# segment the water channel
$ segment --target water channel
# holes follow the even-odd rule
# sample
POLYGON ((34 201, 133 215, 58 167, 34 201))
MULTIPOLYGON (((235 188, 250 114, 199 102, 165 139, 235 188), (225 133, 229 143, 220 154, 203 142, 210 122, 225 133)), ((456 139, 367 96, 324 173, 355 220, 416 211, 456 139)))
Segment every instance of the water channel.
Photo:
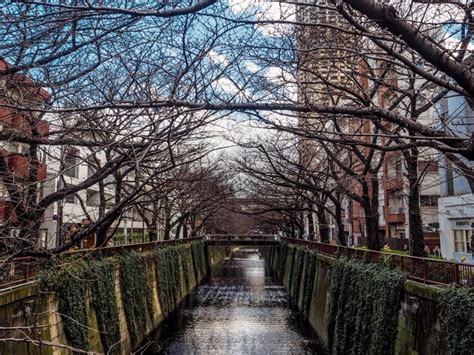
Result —
POLYGON ((208 281, 199 286, 165 322, 153 334, 144 354, 280 354, 325 354, 324 349, 317 337, 305 322, 301 321, 298 313, 288 307, 286 290, 266 273, 264 261, 257 249, 247 247, 234 251, 228 259, 209 277, 208 281))

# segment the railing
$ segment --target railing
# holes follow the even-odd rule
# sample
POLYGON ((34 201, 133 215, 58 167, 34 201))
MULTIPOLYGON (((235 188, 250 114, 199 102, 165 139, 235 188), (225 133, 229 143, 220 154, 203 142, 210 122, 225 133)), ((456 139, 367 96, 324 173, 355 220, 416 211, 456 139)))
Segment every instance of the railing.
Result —
MULTIPOLYGON (((35 275, 46 266, 48 259, 28 257, 23 257, 5 261, 0 261, 0 289, 2 289, 22 284, 34 279, 35 275)), ((133 244, 87 249, 83 249, 66 252, 60 255, 61 258, 91 255, 111 256, 120 254, 129 251, 144 252, 154 250, 157 246, 176 245, 196 241, 203 240, 202 236, 201 237, 193 238, 161 241, 133 244)))
POLYGON ((400 214, 404 213, 405 210, 403 206, 398 205, 396 206, 388 206, 388 208, 387 209, 389 214, 400 214))
POLYGON ((39 269, 40 271, 44 262, 45 264, 45 260, 43 260, 31 257, 22 257, 20 258, 16 258, 10 261, 0 261, 0 289, 5 288, 11 287, 16 285, 25 283, 33 279, 39 269))
POLYGON ((245 234, 209 234, 205 236, 205 241, 237 241, 235 242, 242 241, 280 241, 279 235, 269 234, 251 234, 253 235, 245 234))
POLYGON ((417 257, 376 251, 346 247, 311 241, 289 238, 281 238, 289 243, 300 245, 315 249, 322 253, 330 256, 343 255, 351 258, 355 258, 375 262, 389 259, 398 267, 407 273, 410 279, 429 284, 444 286, 454 283, 464 287, 474 287, 474 264, 468 264, 428 258, 417 257))

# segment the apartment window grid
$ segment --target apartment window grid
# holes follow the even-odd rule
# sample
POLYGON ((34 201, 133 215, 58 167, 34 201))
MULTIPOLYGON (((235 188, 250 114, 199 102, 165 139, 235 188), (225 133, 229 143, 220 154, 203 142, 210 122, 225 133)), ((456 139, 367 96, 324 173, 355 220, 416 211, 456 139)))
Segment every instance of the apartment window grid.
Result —
POLYGON ((458 253, 472 253, 472 248, 471 241, 473 238, 474 229, 473 228, 473 222, 464 220, 462 221, 456 221, 455 226, 453 230, 454 251, 458 253))

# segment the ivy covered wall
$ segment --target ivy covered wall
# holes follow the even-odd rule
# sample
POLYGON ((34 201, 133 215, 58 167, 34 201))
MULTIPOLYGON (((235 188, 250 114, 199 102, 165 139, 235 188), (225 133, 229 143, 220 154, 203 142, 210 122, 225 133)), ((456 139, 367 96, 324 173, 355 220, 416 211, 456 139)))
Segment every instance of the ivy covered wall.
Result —
POLYGON ((340 258, 334 262, 332 267, 331 284, 329 292, 330 301, 328 305, 327 317, 328 346, 332 354, 345 354, 349 353, 362 354, 392 354, 395 349, 395 341, 397 333, 398 315, 405 276, 399 269, 390 269, 382 265, 340 258))
POLYGON ((474 289, 451 288, 443 289, 407 280, 404 274, 397 269, 385 265, 325 256, 309 249, 289 244, 283 243, 273 249, 270 263, 288 291, 290 303, 301 311, 303 318, 308 320, 312 327, 333 354, 471 354, 474 347, 474 289))
MULTIPOLYGON (((128 353, 137 347, 159 322, 163 320, 207 273, 207 256, 202 242, 193 242, 189 244, 161 247, 150 252, 140 253, 132 252, 110 258, 89 258, 78 260, 70 260, 61 268, 52 268, 38 277, 39 297, 53 297, 57 305, 54 313, 60 314, 55 330, 50 330, 46 336, 61 333, 62 342, 74 348, 111 354, 128 353)), ((52 353, 52 349, 42 349, 43 353, 52 353)))

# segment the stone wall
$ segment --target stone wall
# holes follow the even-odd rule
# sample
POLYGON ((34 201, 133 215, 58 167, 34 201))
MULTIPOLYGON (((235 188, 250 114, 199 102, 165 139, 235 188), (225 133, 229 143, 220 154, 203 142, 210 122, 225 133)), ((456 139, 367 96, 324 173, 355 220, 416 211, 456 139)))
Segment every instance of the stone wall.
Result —
MULTIPOLYGON (((14 355, 23 354, 70 354, 69 344, 65 334, 62 319, 58 312, 58 298, 54 293, 40 293, 35 282, 0 291, 0 339, 13 339, 10 341, 0 342, 0 354, 10 354, 14 355), (41 340, 43 342, 20 341, 28 339, 41 340)), ((186 245, 185 258, 189 272, 188 284, 186 284, 183 268, 180 267, 179 278, 181 292, 176 296, 178 303, 184 299, 195 286, 206 276, 207 272, 218 265, 226 255, 225 247, 214 246, 206 254, 207 267, 205 272, 198 272, 198 280, 195 276, 193 254, 190 245, 186 245)), ((156 264, 151 260, 146 262, 146 277, 150 286, 153 311, 153 316, 147 316, 143 340, 166 316, 163 311, 163 304, 158 291, 160 286, 155 273, 156 264)), ((124 303, 134 300, 123 300, 119 279, 119 272, 117 268, 115 280, 116 300, 121 338, 120 353, 125 354, 131 353, 132 349, 128 327, 124 311, 124 303)), ((88 319, 89 351, 104 352, 98 330, 97 316, 91 301, 90 288, 87 292, 86 302, 88 319)))
POLYGON ((206 247, 207 250, 208 264, 211 269, 218 267, 221 262, 229 255, 230 255, 231 249, 231 248, 226 246, 220 245, 210 245, 206 247))
MULTIPOLYGON (((397 335, 394 352, 396 354, 446 354, 446 341, 440 322, 438 300, 440 289, 438 288, 411 281, 406 281, 404 287, 399 310, 397 335)), ((317 265, 314 280, 308 320, 313 329, 326 345, 328 342, 328 336, 326 327, 329 296, 331 281, 331 265, 335 259, 319 254, 315 257, 317 265)), ((271 269, 278 275, 278 265, 284 265, 283 271, 280 275, 285 287, 289 290, 291 277, 295 273, 294 266, 294 247, 289 245, 287 253, 281 253, 280 248, 273 248, 273 252, 271 269), (278 262, 274 260, 281 258, 278 262)), ((300 292, 296 304, 301 311, 302 301, 301 291, 304 285, 300 284, 300 292)), ((306 266, 303 264, 303 273, 306 266)))

